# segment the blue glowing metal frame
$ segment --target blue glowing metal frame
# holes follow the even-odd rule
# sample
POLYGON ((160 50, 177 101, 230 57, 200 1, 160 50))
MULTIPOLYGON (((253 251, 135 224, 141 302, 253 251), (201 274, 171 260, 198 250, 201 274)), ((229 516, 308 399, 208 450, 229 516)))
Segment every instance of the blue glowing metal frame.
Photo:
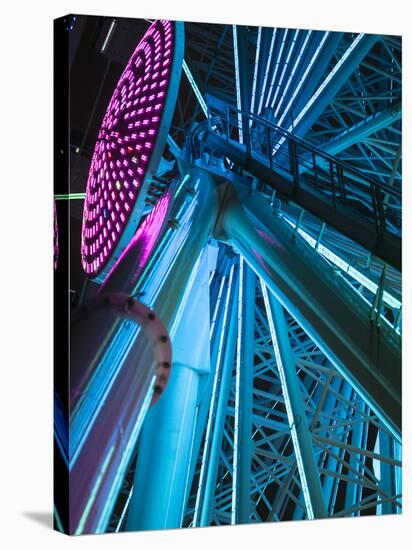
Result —
MULTIPOLYGON (((258 27, 258 33, 256 51, 254 69, 253 79, 252 92, 250 110, 252 114, 254 111, 256 96, 257 76, 258 74, 259 62, 261 43, 262 27, 258 27)), ((251 126, 251 121, 250 124, 251 126)))
MULTIPOLYGON (((236 93, 237 108, 240 112, 242 107, 240 85, 240 78, 239 57, 238 44, 237 29, 237 25, 232 25, 233 33, 233 43, 234 51, 235 71, 236 93)), ((243 143, 243 130, 242 117, 240 113, 238 113, 239 140, 239 143, 243 143)))
POLYGON ((272 59, 274 46, 277 30, 275 27, 273 31, 269 51, 268 58, 265 71, 263 82, 262 90, 260 95, 259 104, 257 112, 258 116, 261 113, 267 82, 272 59))
POLYGON ((188 66, 186 61, 183 59, 182 65, 184 71, 200 105, 201 108, 206 117, 208 116, 208 112, 206 103, 198 87, 188 66))
MULTIPOLYGON (((296 30, 292 39, 291 45, 290 45, 286 59, 283 65, 283 68, 279 79, 273 99, 271 104, 271 108, 273 109, 284 78, 288 65, 296 43, 299 32, 299 30, 296 30)), ((276 117, 276 113, 275 111, 275 115, 276 117)), ((285 90, 286 92, 286 87, 285 90)))
POLYGON ((275 69, 273 73, 269 90, 265 105, 265 109, 269 107, 270 99, 274 85, 278 70, 279 70, 280 62, 287 37, 288 33, 288 29, 284 29, 283 37, 278 56, 276 62, 275 69))

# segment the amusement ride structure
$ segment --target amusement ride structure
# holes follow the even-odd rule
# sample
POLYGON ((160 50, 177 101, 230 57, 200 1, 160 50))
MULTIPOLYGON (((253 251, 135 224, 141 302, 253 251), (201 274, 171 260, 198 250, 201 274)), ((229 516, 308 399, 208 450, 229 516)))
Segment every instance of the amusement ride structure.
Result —
MULTIPOLYGON (((72 311, 70 335, 70 389, 67 427, 57 395, 55 435, 61 462, 70 474, 68 514, 55 507, 56 522, 73 534, 401 513, 401 303, 400 44, 396 37, 212 24, 208 43, 197 49, 196 40, 206 33, 207 24, 151 21, 126 64, 109 101, 91 158, 84 201, 80 250, 75 250, 88 281, 72 311), (183 116, 180 101, 183 83, 192 95, 192 114, 183 116)), ((113 20, 109 28, 111 35, 122 20, 113 20)))

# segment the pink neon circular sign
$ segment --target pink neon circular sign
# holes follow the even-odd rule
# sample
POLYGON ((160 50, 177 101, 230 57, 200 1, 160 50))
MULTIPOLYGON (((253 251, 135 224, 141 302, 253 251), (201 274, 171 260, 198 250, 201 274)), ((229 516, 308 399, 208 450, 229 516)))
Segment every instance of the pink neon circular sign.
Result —
POLYGON ((103 279, 135 233, 142 213, 147 188, 146 177, 156 170, 167 134, 157 139, 162 125, 169 126, 177 92, 170 93, 171 78, 180 79, 181 68, 176 70, 179 61, 176 49, 180 50, 183 58, 183 46, 176 48, 177 23, 162 20, 153 23, 139 43, 122 74, 110 101, 99 132, 90 167, 84 204, 81 251, 82 265, 85 272, 89 277, 103 279))

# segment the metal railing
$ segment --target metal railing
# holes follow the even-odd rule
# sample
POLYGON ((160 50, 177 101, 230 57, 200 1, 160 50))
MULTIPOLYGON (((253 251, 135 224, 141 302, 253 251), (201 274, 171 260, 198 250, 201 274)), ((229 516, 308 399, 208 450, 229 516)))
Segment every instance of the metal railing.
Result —
POLYGON ((196 133, 206 129, 217 134, 228 142, 239 147, 254 159, 262 163, 272 170, 280 173, 290 180, 292 186, 291 195, 300 187, 310 188, 315 192, 329 199, 331 206, 336 210, 340 205, 356 209, 356 215, 368 221, 373 221, 378 235, 382 235, 387 231, 399 235, 401 226, 401 192, 381 182, 327 153, 305 140, 263 118, 214 99, 208 106, 208 119, 196 129, 196 133))

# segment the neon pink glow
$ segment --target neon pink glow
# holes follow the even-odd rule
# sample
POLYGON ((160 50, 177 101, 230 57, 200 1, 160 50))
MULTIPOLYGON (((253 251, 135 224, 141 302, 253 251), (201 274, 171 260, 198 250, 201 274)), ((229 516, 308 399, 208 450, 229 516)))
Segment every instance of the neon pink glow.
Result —
POLYGON ((163 20, 154 22, 139 43, 120 78, 109 104, 100 129, 92 158, 87 184, 83 215, 81 254, 83 270, 90 276, 95 276, 104 268, 116 246, 133 212, 152 154, 167 96, 164 92, 170 81, 170 74, 173 51, 172 40, 174 28, 172 22, 163 20))
POLYGON ((168 210, 170 202, 170 194, 167 192, 161 197, 153 208, 144 219, 133 237, 126 248, 113 266, 105 279, 105 283, 110 280, 111 275, 115 271, 117 267, 129 253, 131 249, 138 247, 140 253, 138 263, 135 267, 139 270, 145 266, 150 255, 153 250, 163 226, 168 210))
POLYGON ((166 192, 156 204, 141 224, 131 242, 131 245, 138 243, 141 248, 142 252, 139 262, 139 267, 144 267, 145 264, 153 249, 163 225, 168 210, 170 199, 170 194, 166 192))

